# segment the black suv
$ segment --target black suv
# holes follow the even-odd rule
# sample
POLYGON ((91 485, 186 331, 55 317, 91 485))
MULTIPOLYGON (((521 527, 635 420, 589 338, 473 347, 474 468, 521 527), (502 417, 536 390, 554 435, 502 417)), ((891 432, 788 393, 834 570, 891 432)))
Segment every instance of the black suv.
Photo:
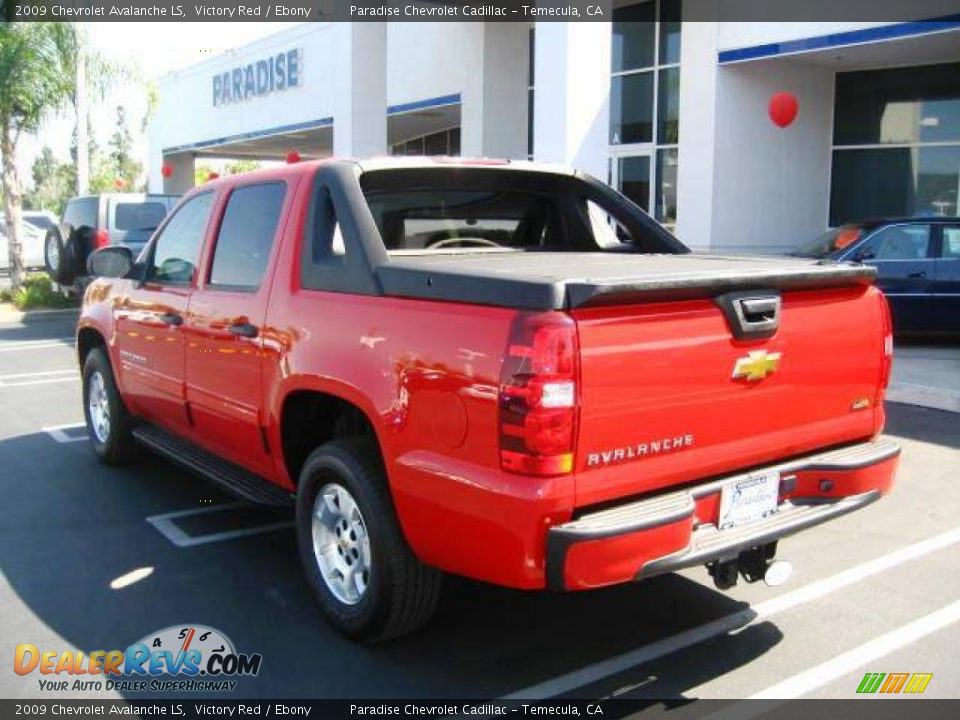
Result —
POLYGON ((179 200, 179 196, 154 194, 112 193, 72 198, 67 202, 59 226, 53 226, 47 232, 44 244, 45 267, 54 281, 65 286, 77 285, 82 287, 86 278, 86 260, 91 251, 110 245, 128 245, 136 257, 152 234, 179 200))

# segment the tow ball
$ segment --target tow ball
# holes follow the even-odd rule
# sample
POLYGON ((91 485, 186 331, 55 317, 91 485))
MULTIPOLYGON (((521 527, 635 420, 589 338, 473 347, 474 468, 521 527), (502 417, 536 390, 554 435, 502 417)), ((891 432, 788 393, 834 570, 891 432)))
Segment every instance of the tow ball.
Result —
POLYGON ((775 542, 741 552, 737 557, 712 562, 706 566, 718 589, 725 590, 735 587, 741 574, 749 584, 762 580, 769 586, 774 587, 781 585, 788 581, 792 573, 792 565, 788 561, 775 559, 777 545, 775 542))

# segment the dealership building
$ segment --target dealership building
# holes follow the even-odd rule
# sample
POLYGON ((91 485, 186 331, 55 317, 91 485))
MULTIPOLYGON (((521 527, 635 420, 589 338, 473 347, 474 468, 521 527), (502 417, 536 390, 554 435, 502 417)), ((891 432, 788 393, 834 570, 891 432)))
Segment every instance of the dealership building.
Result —
POLYGON ((914 22, 724 22, 724 0, 713 0, 714 20, 704 20, 703 2, 698 3, 695 20, 683 0, 650 0, 639 3, 617 3, 611 18, 590 22, 407 22, 305 23, 160 79, 158 104, 149 126, 150 189, 181 193, 193 186, 195 165, 207 158, 282 160, 293 150, 301 157, 400 155, 453 155, 541 160, 571 165, 610 182, 697 249, 754 250, 788 247, 849 220, 876 215, 960 215, 960 16, 948 15, 936 0, 913 1, 914 22), (783 103, 777 124, 771 119, 770 102, 777 95, 783 103))

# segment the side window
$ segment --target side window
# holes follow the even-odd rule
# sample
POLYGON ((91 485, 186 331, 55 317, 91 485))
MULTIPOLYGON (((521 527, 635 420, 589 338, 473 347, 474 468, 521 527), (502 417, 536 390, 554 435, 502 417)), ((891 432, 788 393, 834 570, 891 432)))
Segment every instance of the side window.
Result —
POLYGON ((867 242, 867 246, 873 251, 872 259, 879 260, 923 260, 928 257, 930 238, 930 225, 903 225, 890 227, 882 230, 867 242))
POLYGON ((328 188, 320 186, 316 193, 313 210, 311 246, 313 262, 320 264, 336 264, 343 261, 345 254, 345 247, 340 227, 338 222, 334 205, 328 188))
POLYGON ((213 199, 213 193, 208 192, 197 196, 188 201, 178 209, 158 237, 153 250, 151 264, 148 271, 147 279, 159 283, 189 283, 193 280, 213 199))
POLYGON ((946 259, 960 259, 960 226, 944 226, 943 229, 942 247, 941 256, 946 259))
POLYGON ((260 286, 272 248, 286 191, 286 185, 281 182, 240 187, 231 193, 223 217, 217 238, 213 263, 210 274, 210 284, 248 289, 255 289, 260 286))

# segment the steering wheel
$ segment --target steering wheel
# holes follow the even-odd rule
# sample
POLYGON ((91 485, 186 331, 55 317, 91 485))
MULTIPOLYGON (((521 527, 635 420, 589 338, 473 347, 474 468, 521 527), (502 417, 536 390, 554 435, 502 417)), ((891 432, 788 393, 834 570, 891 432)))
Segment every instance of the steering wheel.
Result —
POLYGON ((502 246, 494 241, 485 238, 477 237, 452 237, 445 238, 429 244, 426 247, 430 249, 436 249, 449 247, 463 244, 467 244, 484 247, 492 247, 501 248, 502 246))

